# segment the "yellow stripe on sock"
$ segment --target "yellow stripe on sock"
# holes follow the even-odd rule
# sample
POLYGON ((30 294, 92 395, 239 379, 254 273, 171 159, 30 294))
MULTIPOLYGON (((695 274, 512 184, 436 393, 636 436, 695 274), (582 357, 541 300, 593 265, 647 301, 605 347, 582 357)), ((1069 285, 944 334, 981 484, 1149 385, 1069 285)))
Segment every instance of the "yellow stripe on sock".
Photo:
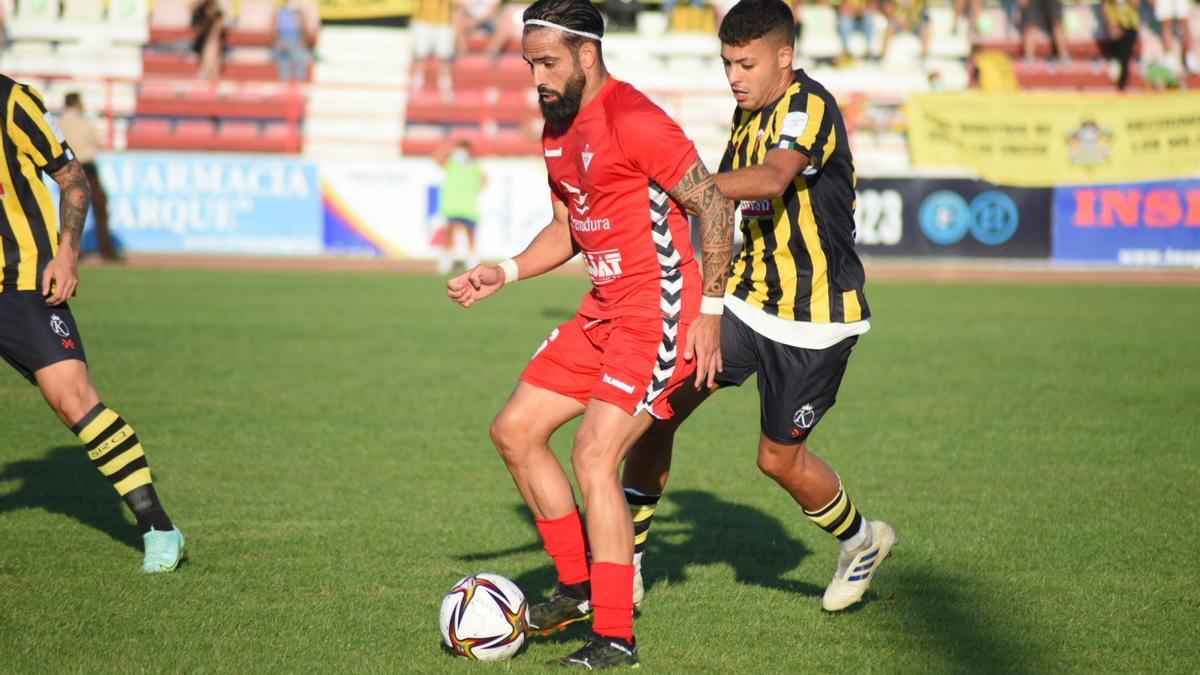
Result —
POLYGON ((111 425, 118 417, 117 413, 109 409, 105 409, 82 430, 78 435, 81 441, 86 444, 92 442, 97 436, 111 425))
POLYGON ((648 530, 635 536, 634 541, 635 546, 643 544, 647 540, 648 536, 648 530))
POLYGON ((99 471, 106 476, 110 476, 126 466, 131 462, 139 458, 144 457, 144 452, 140 443, 127 450, 110 461, 100 466, 99 471))
POLYGON ((843 522, 832 534, 835 536, 839 536, 847 530, 854 521, 857 511, 853 504, 849 504, 849 511, 846 518, 843 522))
POLYGON ((149 468, 143 468, 136 471, 129 476, 114 485, 115 488, 119 495, 123 497, 129 492, 152 482, 151 474, 149 468))
POLYGON ((848 500, 843 490, 840 490, 832 503, 836 505, 833 508, 825 507, 829 510, 820 518, 809 515, 810 519, 822 528, 826 528, 837 519, 847 508, 848 500))
POLYGON ((635 523, 644 521, 650 519, 654 514, 656 510, 656 506, 644 505, 630 507, 632 519, 635 523))
POLYGON ((103 457, 118 445, 131 437, 134 433, 132 429, 128 424, 124 424, 121 428, 116 431, 100 445, 94 449, 88 452, 89 459, 94 461, 103 457))

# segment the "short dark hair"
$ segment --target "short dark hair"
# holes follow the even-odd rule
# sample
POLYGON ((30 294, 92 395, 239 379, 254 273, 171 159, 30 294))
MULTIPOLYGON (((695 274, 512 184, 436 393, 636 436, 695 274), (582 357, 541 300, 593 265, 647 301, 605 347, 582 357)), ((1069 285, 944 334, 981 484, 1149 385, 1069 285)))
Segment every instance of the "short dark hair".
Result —
POLYGON ((77 92, 70 92, 64 95, 64 106, 69 108, 74 107, 80 107, 82 103, 81 95, 77 92))
MULTIPOLYGON (((571 29, 603 36, 604 32, 604 19, 597 7, 589 0, 537 0, 525 10, 522 17, 523 21, 538 20, 553 23, 571 29)), ((562 32, 563 40, 573 52, 584 42, 592 39, 569 32, 562 32)), ((525 30, 536 28, 531 26, 525 30)), ((540 27, 550 30, 554 28, 540 27)), ((597 47, 601 46, 597 40, 597 47)))
POLYGON ((754 40, 770 36, 784 45, 794 45, 795 35, 795 21, 791 8, 781 0, 741 0, 727 13, 720 26, 718 34, 721 43, 736 46, 743 46, 754 40))

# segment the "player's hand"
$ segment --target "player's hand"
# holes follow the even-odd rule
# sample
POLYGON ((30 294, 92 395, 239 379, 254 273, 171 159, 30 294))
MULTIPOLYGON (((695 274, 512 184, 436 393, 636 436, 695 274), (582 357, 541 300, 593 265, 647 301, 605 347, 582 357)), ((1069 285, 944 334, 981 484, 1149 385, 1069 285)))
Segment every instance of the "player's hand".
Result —
POLYGON ((497 265, 479 265, 464 273, 450 279, 447 283, 447 294, 450 299, 458 303, 465 308, 471 306, 476 302, 493 294, 504 285, 504 270, 497 265))
POLYGON ((716 375, 724 369, 720 351, 721 315, 701 313, 689 328, 684 357, 685 361, 697 360, 695 386, 698 391, 705 387, 711 389, 716 387, 716 375))
POLYGON ((57 254, 46 266, 43 271, 42 291, 46 304, 50 306, 60 305, 74 296, 78 283, 76 264, 74 260, 57 254))

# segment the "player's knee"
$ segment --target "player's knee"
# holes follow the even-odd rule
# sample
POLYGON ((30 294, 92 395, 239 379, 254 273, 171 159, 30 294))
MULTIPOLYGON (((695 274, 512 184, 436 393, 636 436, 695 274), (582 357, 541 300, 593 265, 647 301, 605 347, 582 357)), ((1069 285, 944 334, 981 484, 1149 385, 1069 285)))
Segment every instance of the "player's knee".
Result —
POLYGON ((531 446, 535 441, 529 422, 523 415, 506 408, 496 415, 490 426, 490 435, 495 446, 500 455, 507 461, 518 457, 523 450, 531 446))
POLYGON ((773 479, 779 479, 796 470, 798 466, 802 469, 805 461, 806 451, 804 445, 788 446, 774 443, 764 438, 760 443, 757 461, 760 471, 773 479))
POLYGON ((55 413, 66 425, 71 426, 80 420, 99 403, 99 398, 90 387, 68 387, 47 397, 48 402, 55 413))
POLYGON ((617 448, 611 447, 611 442, 597 435, 581 430, 576 437, 572 452, 571 460, 577 480, 582 484, 596 478, 608 478, 615 475, 620 462, 617 448))

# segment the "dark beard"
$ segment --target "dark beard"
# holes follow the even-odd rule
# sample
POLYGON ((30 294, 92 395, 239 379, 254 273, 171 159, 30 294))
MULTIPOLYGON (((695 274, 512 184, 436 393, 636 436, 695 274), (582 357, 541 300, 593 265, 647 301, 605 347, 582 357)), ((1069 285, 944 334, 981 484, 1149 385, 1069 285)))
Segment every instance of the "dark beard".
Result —
POLYGON ((578 114, 586 81, 586 75, 578 68, 567 81, 564 91, 560 92, 544 87, 539 88, 539 105, 547 125, 554 129, 563 130, 567 129, 578 114), (557 95, 557 101, 549 103, 540 97, 543 93, 557 95))

